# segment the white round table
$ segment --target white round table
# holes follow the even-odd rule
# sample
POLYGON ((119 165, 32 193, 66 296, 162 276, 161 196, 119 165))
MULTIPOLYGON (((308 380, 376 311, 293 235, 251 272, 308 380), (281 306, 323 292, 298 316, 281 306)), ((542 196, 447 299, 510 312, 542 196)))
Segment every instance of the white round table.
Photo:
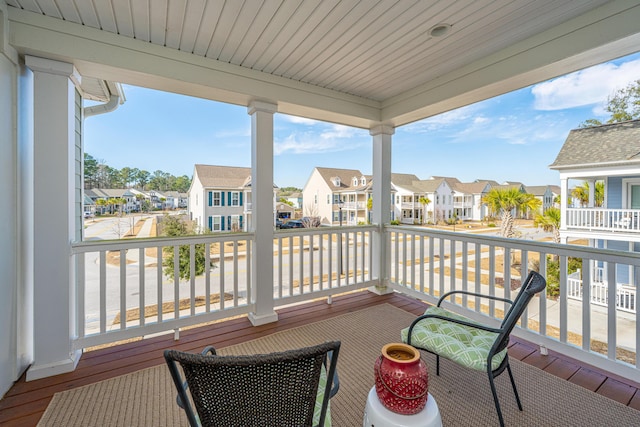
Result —
POLYGON ((371 389, 368 395, 363 422, 363 427, 442 427, 442 421, 436 401, 429 392, 427 402, 425 408, 417 414, 411 415, 404 415, 393 412, 384 407, 378 398, 374 386, 371 389))

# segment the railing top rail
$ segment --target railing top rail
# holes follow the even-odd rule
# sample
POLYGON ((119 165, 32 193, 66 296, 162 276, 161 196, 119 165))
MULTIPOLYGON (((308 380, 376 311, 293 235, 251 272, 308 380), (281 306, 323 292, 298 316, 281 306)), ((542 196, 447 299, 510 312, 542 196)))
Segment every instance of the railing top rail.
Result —
POLYGON ((401 231, 409 234, 422 235, 429 237, 437 237, 464 242, 477 243, 492 246, 499 246, 516 249, 567 256, 584 258, 640 266, 640 253, 609 249, 595 248, 583 246, 567 244, 558 244, 550 242, 543 242, 530 240, 481 235, 469 233, 438 230, 423 230, 408 226, 395 226, 385 225, 384 230, 401 231))
POLYGON ((72 242, 71 249, 73 254, 91 252, 99 250, 113 250, 143 248, 150 248, 162 246, 170 246, 184 244, 215 243, 222 242, 250 240, 254 238, 255 234, 250 232, 238 232, 236 233, 210 234, 176 237, 160 237, 138 238, 133 239, 95 240, 79 242, 72 242))
POLYGON ((298 228, 292 229, 276 230, 275 236, 278 237, 289 235, 318 235, 325 234, 342 232, 365 231, 376 231, 380 228, 375 225, 345 225, 341 226, 326 226, 307 228, 298 228))

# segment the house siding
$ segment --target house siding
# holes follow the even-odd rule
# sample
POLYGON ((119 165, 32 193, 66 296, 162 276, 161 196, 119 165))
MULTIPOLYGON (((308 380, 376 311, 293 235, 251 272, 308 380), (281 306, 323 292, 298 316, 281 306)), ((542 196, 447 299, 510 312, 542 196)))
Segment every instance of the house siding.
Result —
POLYGON ((609 177, 607 181, 607 199, 606 204, 609 209, 622 209, 622 183, 623 177, 609 177))

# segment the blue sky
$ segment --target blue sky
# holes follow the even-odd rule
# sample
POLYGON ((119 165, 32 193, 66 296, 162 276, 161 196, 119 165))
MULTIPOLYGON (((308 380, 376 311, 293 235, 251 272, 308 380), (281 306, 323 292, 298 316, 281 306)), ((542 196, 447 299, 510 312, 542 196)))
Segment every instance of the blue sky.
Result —
MULTIPOLYGON (((608 95, 640 78, 640 53, 619 59, 398 128, 393 137, 392 170, 396 173, 412 173, 422 180, 434 176, 454 176, 465 182, 479 178, 500 181, 519 181, 529 185, 559 184, 558 173, 549 169, 570 130, 589 118, 607 118, 604 108, 608 95)), ((85 151, 113 168, 134 167, 152 172, 156 170, 191 177, 195 163, 250 167, 250 120, 246 108, 125 85, 126 102, 113 112, 85 119, 85 151)), ((302 189, 315 166, 356 169, 367 175, 372 172, 371 138, 368 131, 284 115, 276 113, 274 131, 274 181, 279 187, 295 186, 302 189)))

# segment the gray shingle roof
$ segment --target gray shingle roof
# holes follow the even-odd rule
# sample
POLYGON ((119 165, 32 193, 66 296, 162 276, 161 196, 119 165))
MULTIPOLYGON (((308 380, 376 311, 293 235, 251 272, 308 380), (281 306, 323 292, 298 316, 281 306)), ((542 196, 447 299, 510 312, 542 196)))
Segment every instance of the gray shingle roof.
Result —
POLYGON ((359 170, 351 169, 344 169, 320 167, 316 167, 316 169, 329 187, 335 190, 346 190, 351 191, 358 190, 362 191, 370 187, 372 176, 362 174, 359 170), (336 188, 333 184, 333 178, 338 177, 340 178, 340 187, 336 188), (364 175, 367 185, 362 186, 359 179, 364 175), (352 180, 354 177, 358 178, 358 185, 354 186, 352 184, 352 180))
POLYGON ((241 167, 219 166, 196 164, 195 167, 195 172, 200 181, 205 188, 242 188, 247 185, 247 181, 251 176, 251 168, 241 167))
POLYGON ((625 122, 594 127, 575 129, 571 131, 555 160, 550 166, 551 169, 560 169, 573 166, 580 166, 607 163, 615 163, 636 162, 640 161, 640 120, 634 120, 625 122))

